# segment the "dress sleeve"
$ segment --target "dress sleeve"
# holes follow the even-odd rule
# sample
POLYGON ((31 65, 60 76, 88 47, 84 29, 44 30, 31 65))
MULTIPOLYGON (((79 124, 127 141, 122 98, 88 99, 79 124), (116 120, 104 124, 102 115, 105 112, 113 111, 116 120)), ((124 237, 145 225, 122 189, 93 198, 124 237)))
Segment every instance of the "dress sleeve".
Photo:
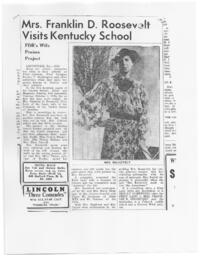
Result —
POLYGON ((140 94, 140 100, 141 104, 139 109, 137 109, 137 110, 139 117, 138 127, 140 138, 141 140, 145 140, 145 134, 147 133, 148 129, 148 124, 149 122, 147 114, 148 114, 148 99, 146 91, 143 85, 141 83, 140 87, 140 91, 139 96, 140 94))
POLYGON ((78 111, 79 119, 79 125, 80 125, 88 129, 92 127, 96 127, 97 126, 101 123, 103 115, 105 104, 106 106, 106 99, 108 91, 108 83, 101 81, 95 85, 93 89, 89 91, 85 94, 83 99, 80 103, 78 111))

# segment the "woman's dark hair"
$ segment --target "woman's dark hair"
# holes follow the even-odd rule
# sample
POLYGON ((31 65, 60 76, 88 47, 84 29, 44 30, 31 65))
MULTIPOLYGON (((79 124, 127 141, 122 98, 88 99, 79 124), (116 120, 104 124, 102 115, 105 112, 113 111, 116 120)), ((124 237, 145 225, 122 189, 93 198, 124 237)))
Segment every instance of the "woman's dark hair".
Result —
POLYGON ((130 50, 126 48, 122 48, 124 49, 121 49, 118 53, 112 60, 113 61, 116 63, 119 63, 122 59, 125 56, 129 56, 131 59, 133 63, 138 62, 140 59, 140 57, 138 53, 134 50, 130 50))

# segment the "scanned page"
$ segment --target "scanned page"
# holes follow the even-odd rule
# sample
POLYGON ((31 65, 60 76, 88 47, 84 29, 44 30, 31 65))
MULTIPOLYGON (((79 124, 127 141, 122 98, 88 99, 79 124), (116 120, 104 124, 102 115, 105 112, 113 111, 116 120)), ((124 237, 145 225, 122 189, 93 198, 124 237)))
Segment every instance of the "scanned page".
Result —
POLYGON ((56 253, 89 252, 125 252, 194 251, 196 247, 197 200, 196 195, 196 120, 194 16, 194 5, 188 3, 172 4, 152 4, 147 11, 144 4, 127 4, 122 8, 120 4, 98 4, 91 5, 77 4, 38 5, 12 5, 4 7, 3 62, 4 142, 5 244, 6 253, 56 253), (177 20, 177 10, 183 11, 177 20), (183 28, 188 30, 186 40, 183 28), (185 234, 181 231, 184 224, 185 234))

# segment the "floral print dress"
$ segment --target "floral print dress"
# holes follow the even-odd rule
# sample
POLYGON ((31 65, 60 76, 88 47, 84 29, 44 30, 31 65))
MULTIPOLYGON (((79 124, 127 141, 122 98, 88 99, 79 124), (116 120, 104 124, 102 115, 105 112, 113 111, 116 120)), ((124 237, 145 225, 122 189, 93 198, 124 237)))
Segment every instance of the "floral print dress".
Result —
POLYGON ((140 158, 138 154, 140 148, 140 144, 145 141, 145 134, 147 131, 148 118, 147 117, 147 104, 148 106, 147 96, 143 85, 139 82, 132 79, 123 78, 120 74, 118 74, 106 80, 101 81, 95 85, 93 89, 86 94, 80 104, 79 114, 81 117, 80 125, 90 128, 102 125, 103 118, 106 111, 108 113, 112 121, 110 126, 105 125, 103 143, 101 155, 101 159, 108 159, 131 160, 140 158))

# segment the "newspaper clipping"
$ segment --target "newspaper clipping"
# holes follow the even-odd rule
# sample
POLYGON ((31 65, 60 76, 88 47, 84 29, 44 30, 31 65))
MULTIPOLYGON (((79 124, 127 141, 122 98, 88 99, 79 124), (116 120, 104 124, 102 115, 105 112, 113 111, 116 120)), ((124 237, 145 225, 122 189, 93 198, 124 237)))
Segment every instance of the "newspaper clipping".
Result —
POLYGON ((96 3, 74 3, 5 5, 3 9, 3 85, 4 193, 5 251, 9 254, 121 253, 132 252, 194 252, 197 248, 197 126, 197 99, 195 75, 195 5, 191 3, 131 3, 104 3, 100 0, 96 3))
MULTIPOLYGON (((170 49, 167 20, 159 17, 123 17, 107 16, 17 16, 14 21, 19 24, 20 58, 19 67, 17 71, 17 85, 16 98, 17 112, 16 116, 20 181, 25 202, 28 211, 46 210, 61 211, 104 209, 108 210, 127 209, 157 209, 168 210, 167 177, 167 165, 176 162, 176 104, 174 87, 171 78, 169 53, 170 49)), ((175 178, 175 166, 171 171, 171 178, 175 178)))

